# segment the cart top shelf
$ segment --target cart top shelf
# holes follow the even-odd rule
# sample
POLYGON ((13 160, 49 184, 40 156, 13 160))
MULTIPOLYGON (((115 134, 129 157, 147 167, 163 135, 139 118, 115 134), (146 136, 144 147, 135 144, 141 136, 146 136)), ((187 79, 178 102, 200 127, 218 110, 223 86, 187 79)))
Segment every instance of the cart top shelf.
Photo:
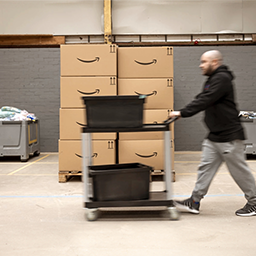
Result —
POLYGON ((129 128, 120 128, 116 127, 114 128, 93 128, 83 127, 82 129, 82 133, 103 133, 110 132, 144 132, 163 131, 168 131, 170 130, 169 121, 168 123, 158 124, 145 124, 141 127, 129 128))

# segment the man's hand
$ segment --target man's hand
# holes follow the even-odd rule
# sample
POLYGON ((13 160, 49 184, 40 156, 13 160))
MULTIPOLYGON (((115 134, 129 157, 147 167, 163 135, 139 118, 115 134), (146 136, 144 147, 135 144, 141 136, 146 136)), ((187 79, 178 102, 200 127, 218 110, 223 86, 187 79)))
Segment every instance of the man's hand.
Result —
POLYGON ((169 113, 169 118, 180 117, 181 117, 180 112, 181 111, 173 111, 169 113))

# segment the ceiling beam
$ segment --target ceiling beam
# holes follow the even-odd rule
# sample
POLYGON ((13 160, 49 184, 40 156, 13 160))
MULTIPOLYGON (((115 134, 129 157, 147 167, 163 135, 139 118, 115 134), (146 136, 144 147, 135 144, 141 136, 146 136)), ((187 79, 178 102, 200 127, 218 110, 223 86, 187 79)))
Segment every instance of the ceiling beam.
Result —
POLYGON ((58 46, 65 43, 65 36, 42 35, 0 35, 0 46, 58 46))

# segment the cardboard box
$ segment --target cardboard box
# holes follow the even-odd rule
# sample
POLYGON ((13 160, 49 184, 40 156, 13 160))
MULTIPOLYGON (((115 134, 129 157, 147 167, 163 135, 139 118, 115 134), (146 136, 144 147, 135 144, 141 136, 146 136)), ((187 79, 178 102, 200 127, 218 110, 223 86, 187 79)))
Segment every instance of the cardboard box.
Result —
MULTIPOLYGON (((119 133, 119 140, 155 140, 164 139, 164 132, 122 132, 124 133, 119 133)), ((163 121, 167 119, 169 115, 170 110, 168 109, 157 109, 151 110, 145 109, 143 115, 144 113, 144 118, 143 123, 146 124, 163 123, 163 121)), ((171 124, 171 129, 173 129, 173 124, 171 124)))
POLYGON ((118 95, 147 95, 146 101, 144 105, 144 109, 173 109, 173 78, 163 78, 161 79, 118 79, 118 95))
MULTIPOLYGON (((59 171, 82 171, 82 145, 81 140, 59 140, 59 171)), ((111 164, 115 164, 116 160, 116 148, 114 140, 92 140, 92 165, 111 164)))
MULTIPOLYGON (((128 141, 119 141, 119 163, 123 163, 136 162, 151 166, 156 170, 164 170, 164 140, 130 140, 128 141)), ((172 142, 171 145, 173 144, 172 142)), ((172 157, 171 155, 170 158, 172 157)))
MULTIPOLYGON (((59 115, 60 121, 59 132, 61 141, 62 140, 81 140, 81 130, 86 124, 86 113, 85 109, 60 109, 59 115)), ((116 139, 116 133, 93 133, 92 135, 92 139, 95 140, 112 140, 116 139)))
POLYGON ((173 47, 119 47, 118 50, 118 77, 123 78, 168 78, 173 77, 173 47))
POLYGON ((61 108, 84 108, 84 103, 81 98, 84 96, 106 96, 117 95, 117 80, 116 75, 112 77, 61 77, 60 84, 60 102, 61 108))
POLYGON ((117 76, 117 46, 113 44, 114 45, 100 44, 81 44, 79 45, 61 45, 60 59, 61 63, 61 76, 117 76))

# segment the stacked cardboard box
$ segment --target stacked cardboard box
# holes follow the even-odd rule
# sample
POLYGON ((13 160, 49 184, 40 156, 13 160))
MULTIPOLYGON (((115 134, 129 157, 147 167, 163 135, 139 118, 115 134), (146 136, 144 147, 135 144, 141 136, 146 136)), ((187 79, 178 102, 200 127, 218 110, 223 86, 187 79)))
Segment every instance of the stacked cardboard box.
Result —
MULTIPOLYGON (((59 182, 65 182, 70 175, 81 175, 82 171, 82 162, 81 128, 86 125, 85 106, 82 99, 83 96, 109 96, 117 94, 117 49, 116 45, 89 45, 61 45, 61 60, 60 105, 60 121, 59 158, 59 182)), ((116 133, 92 134, 92 164, 116 164, 116 151, 115 147, 116 133)))
MULTIPOLYGON (((173 47, 120 47, 118 50, 118 95, 147 95, 146 103, 144 105, 144 119, 143 123, 161 123, 168 118, 168 114, 173 108, 173 47)), ((119 138, 119 163, 139 162, 153 167, 156 173, 163 173, 164 167, 164 146, 163 133, 159 132, 154 132, 150 133, 120 133, 119 138)), ((171 143, 172 161, 172 169, 174 173, 174 143, 171 143)), ((171 126, 172 134, 171 138, 173 141, 173 125, 171 126)))

